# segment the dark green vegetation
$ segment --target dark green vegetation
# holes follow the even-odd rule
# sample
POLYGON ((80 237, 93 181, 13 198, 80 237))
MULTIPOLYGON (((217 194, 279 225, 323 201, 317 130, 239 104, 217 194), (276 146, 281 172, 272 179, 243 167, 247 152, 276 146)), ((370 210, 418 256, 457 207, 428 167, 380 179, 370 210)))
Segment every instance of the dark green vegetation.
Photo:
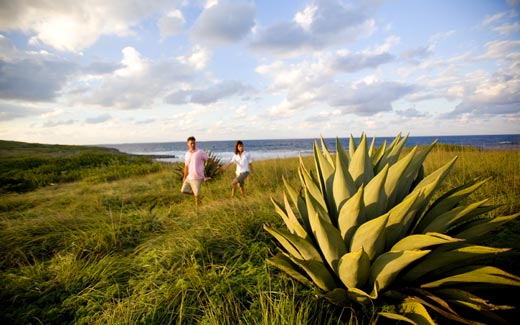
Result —
MULTIPOLYGON (((81 168, 80 178, 70 183, 58 183, 22 193, 4 192, 0 199, 0 321, 4 324, 346 324, 366 324, 376 320, 378 309, 342 309, 316 297, 316 292, 266 264, 265 260, 278 251, 272 238, 261 226, 266 223, 278 228, 285 226, 271 204, 270 197, 282 201, 284 188, 282 177, 295 187, 299 184, 297 159, 280 159, 255 162, 255 175, 246 181, 249 196, 230 199, 230 183, 234 173, 230 171, 203 185, 203 200, 200 208, 195 211, 192 199, 180 193, 180 179, 174 174, 178 164, 133 161, 130 156, 126 174, 108 173, 114 168, 97 165, 81 168), (148 172, 141 172, 143 166, 155 166, 148 172)), ((470 197, 472 203, 488 198, 488 204, 501 205, 496 211, 496 215, 508 215, 520 211, 520 151, 484 151, 461 149, 445 150, 434 148, 424 163, 426 175, 458 155, 458 160, 442 185, 445 191, 477 177, 492 178, 470 197)), ((484 244, 499 247, 513 247, 512 254, 496 256, 496 265, 512 273, 519 271, 520 223, 514 222, 499 230, 484 244)), ((518 300, 509 298, 500 290, 492 301, 498 304, 518 304, 518 300)), ((41 158, 43 148, 17 155, 12 148, 10 157, 41 158)), ((81 151, 79 147, 65 147, 64 151, 53 159, 70 157, 81 151)), ((500 315, 512 321, 519 315, 516 311, 506 310, 500 315)), ((309 169, 315 166, 310 156, 303 161, 309 169)))
POLYGON ((115 149, 97 147, 33 144, 10 141, 0 141, 0 192, 16 192, 20 193, 34 190, 45 186, 76 181, 87 178, 92 182, 108 181, 136 175, 140 175, 152 172, 157 172, 160 165, 148 157, 123 154, 115 149))

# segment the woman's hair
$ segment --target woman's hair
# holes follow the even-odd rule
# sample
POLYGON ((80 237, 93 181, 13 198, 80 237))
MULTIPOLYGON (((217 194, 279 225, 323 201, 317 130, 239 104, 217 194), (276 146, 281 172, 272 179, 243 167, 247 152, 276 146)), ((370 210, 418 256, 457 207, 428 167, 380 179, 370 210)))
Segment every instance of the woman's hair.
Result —
POLYGON ((235 149, 235 154, 238 154, 239 153, 238 146, 241 145, 243 146, 243 142, 239 140, 237 142, 236 140, 235 149))

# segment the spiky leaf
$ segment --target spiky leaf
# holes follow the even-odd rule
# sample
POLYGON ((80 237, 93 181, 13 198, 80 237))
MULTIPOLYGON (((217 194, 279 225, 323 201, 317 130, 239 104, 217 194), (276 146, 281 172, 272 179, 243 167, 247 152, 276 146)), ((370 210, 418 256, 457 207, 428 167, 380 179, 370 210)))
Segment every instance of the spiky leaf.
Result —
POLYGON ((384 215, 366 222, 356 229, 352 238, 349 252, 350 251, 356 251, 361 248, 366 252, 371 260, 372 260, 384 251, 385 243, 385 227, 388 220, 388 215, 384 215))
POLYGON ((520 278, 514 275, 492 266, 472 266, 459 270, 459 273, 433 282, 422 284, 420 288, 434 288, 446 285, 453 285, 457 283, 481 283, 497 285, 520 286, 520 278))
POLYGON ((380 290, 386 289, 403 269, 413 262, 427 255, 431 251, 427 250, 416 250, 412 251, 388 252, 377 257, 371 267, 369 278, 369 284, 377 284, 380 290))
POLYGON ((339 277, 343 283, 347 288, 362 288, 365 284, 368 279, 370 268, 370 260, 367 254, 366 254, 361 247, 360 249, 354 252, 347 253, 342 256, 338 263, 337 272, 339 277))

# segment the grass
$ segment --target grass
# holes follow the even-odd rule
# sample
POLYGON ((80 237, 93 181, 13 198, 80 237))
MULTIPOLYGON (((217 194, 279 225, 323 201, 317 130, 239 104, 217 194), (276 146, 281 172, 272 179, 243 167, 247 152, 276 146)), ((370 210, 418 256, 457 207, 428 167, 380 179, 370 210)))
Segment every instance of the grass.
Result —
MULTIPOLYGON (((194 209, 193 198, 180 193, 180 181, 175 173, 177 164, 125 160, 125 173, 107 163, 104 168, 94 164, 81 168, 82 172, 78 179, 38 185, 33 191, 4 192, 0 200, 0 320, 5 324, 194 324, 366 324, 375 319, 375 310, 362 311, 337 308, 317 299, 314 292, 266 265, 265 261, 276 249, 271 237, 261 228, 265 222, 282 227, 282 221, 276 214, 270 200, 271 196, 281 200, 283 188, 282 177, 297 185, 297 158, 255 161, 254 176, 246 180, 247 196, 230 198, 232 170, 206 183, 202 187, 203 200, 200 209, 194 209)), ((425 164, 426 173, 444 164, 456 155, 460 156, 445 185, 451 187, 477 177, 492 178, 470 199, 476 201, 488 197, 489 203, 501 205, 495 212, 505 215, 520 211, 520 151, 484 151, 440 146, 430 154, 425 164)), ((500 247, 513 247, 515 256, 495 260, 501 267, 514 273, 518 270, 520 225, 515 221, 494 236, 488 244, 500 247)), ((49 152, 47 147, 24 148, 24 153, 4 155, 0 148, 3 159, 39 159, 54 155, 54 159, 73 156, 79 149, 73 146, 60 149, 63 153, 49 152)), ((311 159, 305 158, 305 162, 311 165, 311 159)))

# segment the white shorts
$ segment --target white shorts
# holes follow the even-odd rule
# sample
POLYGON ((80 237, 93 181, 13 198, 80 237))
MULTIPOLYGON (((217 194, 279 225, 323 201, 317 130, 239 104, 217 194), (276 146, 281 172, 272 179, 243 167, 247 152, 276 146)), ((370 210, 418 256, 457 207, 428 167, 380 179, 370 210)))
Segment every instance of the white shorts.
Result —
POLYGON ((202 180, 188 180, 188 179, 183 182, 183 184, 181 188, 181 192, 187 194, 192 194, 195 196, 199 196, 200 191, 202 182, 202 180))

